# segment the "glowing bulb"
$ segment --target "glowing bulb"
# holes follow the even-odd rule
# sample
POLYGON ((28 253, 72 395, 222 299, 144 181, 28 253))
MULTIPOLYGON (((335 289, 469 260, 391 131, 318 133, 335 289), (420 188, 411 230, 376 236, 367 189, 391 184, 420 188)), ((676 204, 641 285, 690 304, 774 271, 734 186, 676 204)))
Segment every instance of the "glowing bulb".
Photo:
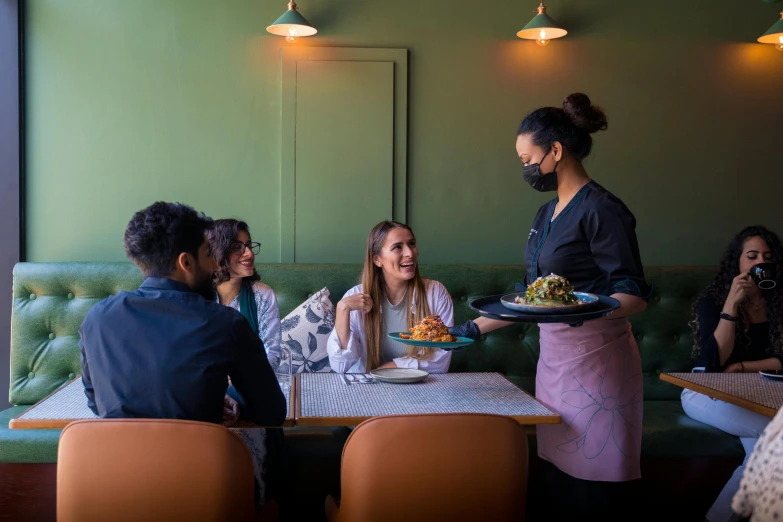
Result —
POLYGON ((547 38, 546 31, 542 28, 539 33, 539 37, 540 38, 536 39, 536 43, 541 46, 545 46, 550 42, 547 38))
POLYGON ((296 27, 290 25, 289 30, 289 34, 286 38, 287 41, 291 42, 295 41, 297 35, 296 34, 296 27))
POLYGON ((775 48, 780 51, 783 51, 783 36, 782 34, 779 38, 779 42, 775 44, 775 48))

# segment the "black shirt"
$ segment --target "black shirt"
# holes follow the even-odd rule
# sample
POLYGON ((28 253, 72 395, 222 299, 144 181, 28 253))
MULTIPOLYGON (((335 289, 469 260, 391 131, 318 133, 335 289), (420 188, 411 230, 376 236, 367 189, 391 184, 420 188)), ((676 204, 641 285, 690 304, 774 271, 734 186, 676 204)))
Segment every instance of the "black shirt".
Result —
POLYGON ((98 303, 91 309, 80 328, 83 380, 89 406, 96 415, 105 418, 155 418, 182 419, 220 423, 228 375, 247 403, 240 411, 242 418, 264 426, 280 425, 285 418, 286 404, 261 342, 244 317, 234 309, 206 300, 186 285, 167 278, 147 278, 136 292, 121 292, 98 303))
POLYGON ((696 366, 704 366, 707 372, 721 372, 730 364, 742 362, 763 360, 774 357, 781 361, 783 366, 783 355, 770 355, 767 351, 769 347, 769 322, 750 324, 746 333, 749 344, 741 343, 740 339, 735 338, 735 345, 724 365, 720 365, 718 342, 713 335, 719 323, 722 306, 709 297, 702 297, 697 305, 698 333, 700 350, 696 362, 696 366))
POLYGON ((526 283, 530 284, 538 277, 547 276, 553 273, 567 278, 577 291, 606 295, 621 293, 648 298, 651 291, 645 280, 635 230, 636 222, 634 216, 621 200, 595 182, 591 181, 582 187, 556 218, 552 218, 558 199, 552 200, 539 209, 528 237, 525 256, 527 270, 526 283))

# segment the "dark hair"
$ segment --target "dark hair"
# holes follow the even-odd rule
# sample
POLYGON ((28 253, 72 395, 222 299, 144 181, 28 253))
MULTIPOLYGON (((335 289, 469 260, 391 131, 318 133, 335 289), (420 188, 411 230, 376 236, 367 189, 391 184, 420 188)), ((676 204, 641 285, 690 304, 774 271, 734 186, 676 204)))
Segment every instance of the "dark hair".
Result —
POLYGON ((592 105, 588 95, 581 93, 575 93, 568 96, 564 101, 561 108, 549 107, 540 108, 529 114, 520 124, 517 135, 531 134, 533 144, 548 151, 555 142, 560 142, 579 162, 589 155, 592 147, 592 139, 590 134, 607 128, 607 119, 601 108, 592 105))
POLYGON ((178 203, 157 202, 152 205, 135 213, 126 228, 124 236, 124 246, 128 258, 138 265, 145 277, 163 277, 169 275, 175 268, 177 257, 185 251, 198 259, 198 252, 205 239, 205 233, 213 224, 212 219, 186 205, 178 203))
MULTIPOLYGON (((219 219, 214 222, 214 227, 207 232, 207 238, 210 244, 212 256, 217 262, 219 267, 217 271, 213 273, 213 283, 217 285, 223 282, 230 280, 231 276, 229 265, 229 258, 231 254, 231 245, 237 241, 237 237, 240 231, 243 231, 250 235, 249 228, 246 222, 234 219, 219 219)), ((254 268, 253 275, 245 278, 251 281, 256 281, 260 280, 260 276, 254 268)))
MULTIPOLYGON (((744 229, 732 239, 720 262, 718 272, 705 291, 693 305, 693 319, 690 324, 693 332, 694 346, 692 355, 695 359, 700 354, 699 324, 697 310, 699 301, 705 297, 711 299, 721 307, 727 298, 734 278, 739 275, 740 258, 742 254, 745 242, 751 237, 760 237, 768 246, 772 254, 771 261, 783 267, 783 247, 779 238, 775 233, 762 226, 751 226, 744 229)), ((764 291, 767 308, 767 317, 770 325, 769 332, 769 345, 767 350, 769 354, 783 354, 783 289, 779 284, 775 289, 764 291)), ((735 339, 735 346, 747 346, 751 343, 747 333, 748 326, 745 321, 744 310, 741 304, 736 324, 735 339)))

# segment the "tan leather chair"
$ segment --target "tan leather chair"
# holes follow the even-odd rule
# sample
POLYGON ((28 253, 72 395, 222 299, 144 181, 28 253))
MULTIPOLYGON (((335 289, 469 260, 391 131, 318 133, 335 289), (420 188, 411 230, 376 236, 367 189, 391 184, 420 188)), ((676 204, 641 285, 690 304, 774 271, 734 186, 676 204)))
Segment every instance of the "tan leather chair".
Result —
POLYGON ((331 522, 444 522, 465 521, 496 522, 524 520, 527 483, 528 455, 527 438, 523 427, 508 417, 478 414, 445 414, 378 417, 364 422, 357 427, 347 440, 342 456, 341 489, 342 498, 339 507, 331 496, 326 502, 327 519, 331 522))
POLYGON ((249 451, 240 438, 222 426, 207 423, 177 420, 139 419, 99 419, 73 422, 64 429, 59 442, 57 476, 57 518, 58 522, 153 521, 249 521, 255 519, 253 465, 249 451))

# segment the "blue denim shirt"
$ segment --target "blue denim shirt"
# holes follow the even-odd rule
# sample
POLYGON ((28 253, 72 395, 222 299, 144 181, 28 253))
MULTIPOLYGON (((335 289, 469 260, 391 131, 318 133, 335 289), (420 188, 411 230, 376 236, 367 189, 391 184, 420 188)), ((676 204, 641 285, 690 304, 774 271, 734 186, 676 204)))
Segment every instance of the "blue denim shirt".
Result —
POLYGON ((236 310, 205 299, 184 284, 167 278, 147 278, 136 292, 121 292, 98 303, 90 310, 79 331, 84 386, 89 406, 97 416, 111 418, 155 418, 182 419, 220 423, 228 375, 246 401, 240 413, 242 419, 266 426, 281 425, 286 415, 285 399, 269 364, 261 341, 244 318, 236 310))

